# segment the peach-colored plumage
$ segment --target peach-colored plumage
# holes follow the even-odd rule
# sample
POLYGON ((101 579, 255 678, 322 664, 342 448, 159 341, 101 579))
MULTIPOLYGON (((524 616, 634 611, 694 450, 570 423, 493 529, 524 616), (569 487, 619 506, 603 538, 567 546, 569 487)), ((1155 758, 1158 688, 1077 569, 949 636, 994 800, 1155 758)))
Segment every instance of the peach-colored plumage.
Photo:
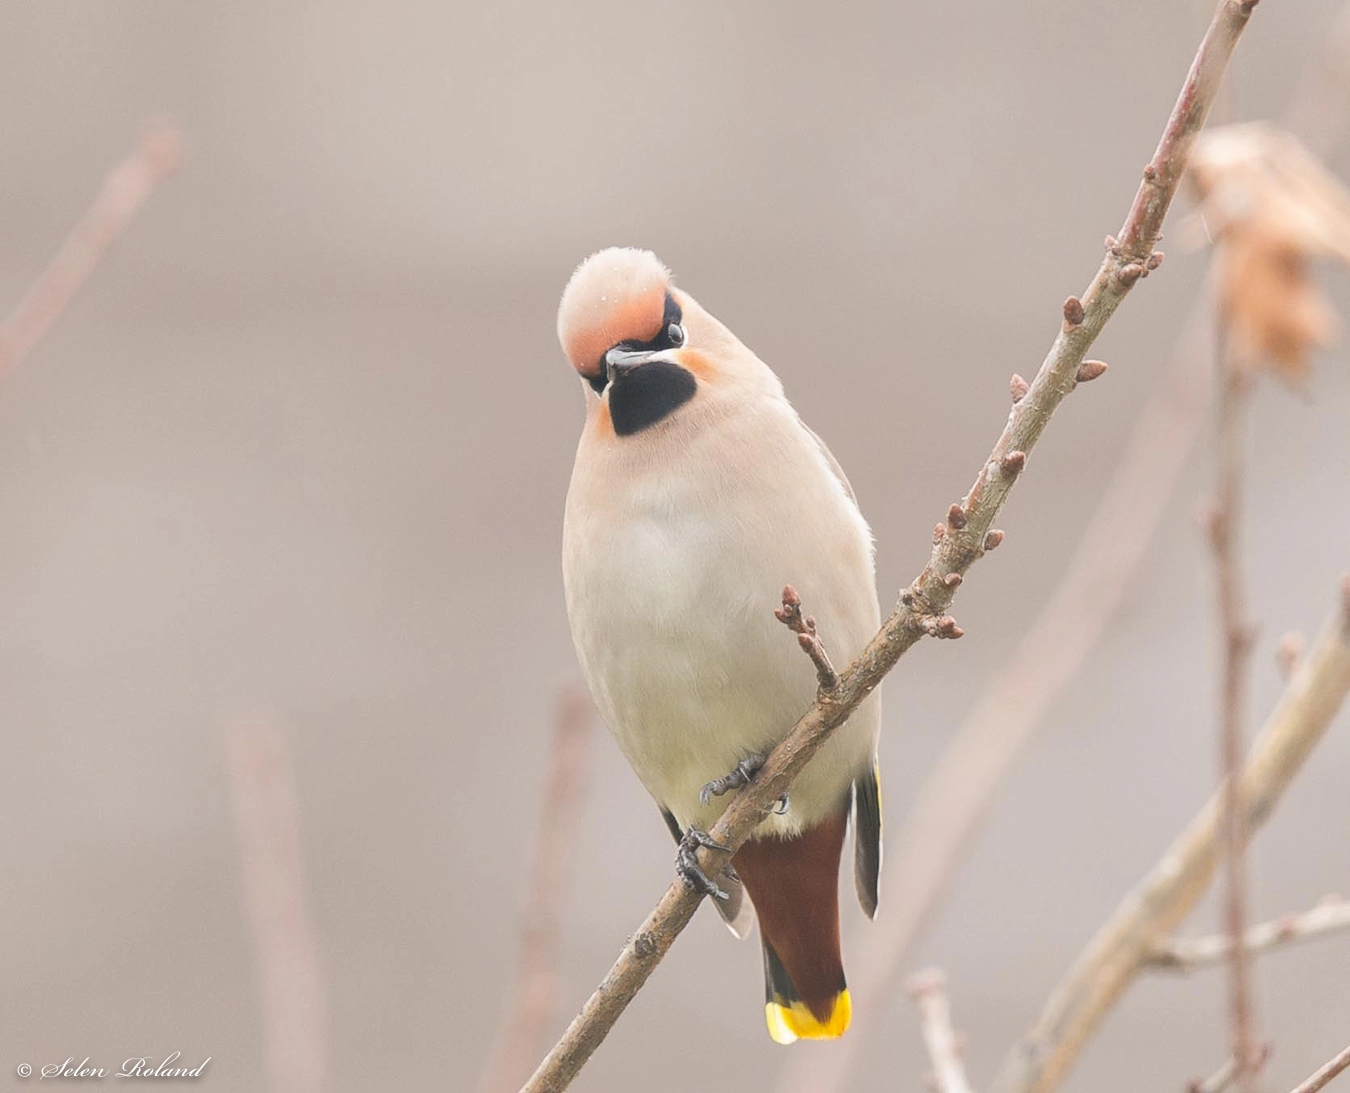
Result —
POLYGON ((665 295, 670 283, 670 273, 650 251, 627 248, 612 248, 579 265, 566 287, 559 308, 557 330, 560 342, 573 367, 584 376, 594 375, 603 368, 601 361, 606 351, 623 340, 648 341, 660 331, 663 321, 665 295))

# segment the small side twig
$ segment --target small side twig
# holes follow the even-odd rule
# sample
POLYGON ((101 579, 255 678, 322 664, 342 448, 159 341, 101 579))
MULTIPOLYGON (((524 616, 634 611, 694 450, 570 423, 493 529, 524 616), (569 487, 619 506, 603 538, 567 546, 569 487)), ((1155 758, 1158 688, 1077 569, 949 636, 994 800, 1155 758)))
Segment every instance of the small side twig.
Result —
POLYGON ((803 616, 800 597, 793 586, 788 585, 783 588, 781 599, 782 606, 774 611, 778 620, 798 635, 799 644, 815 666, 820 690, 825 693, 832 692, 838 685, 838 676, 817 633, 816 621, 813 616, 803 616))
POLYGON ((149 126, 133 151, 109 173, 96 197, 52 260, 11 313, 0 324, 0 377, 19 364, 55 323, 113 243, 120 236, 163 179, 176 170, 181 158, 183 137, 177 126, 163 121, 149 126))
POLYGON ((933 1067, 933 1076, 938 1093, 972 1093, 961 1057, 961 1045, 952 1025, 945 975, 940 969, 929 969, 911 976, 906 987, 919 1012, 921 1030, 933 1067))
POLYGON ((319 1093, 327 1087, 327 1004, 316 935, 307 904, 298 802, 290 748, 281 728, 269 720, 251 717, 225 726, 226 759, 243 891, 261 980, 268 1086, 276 1093, 319 1093))
POLYGON ((528 1075, 556 1005, 561 944, 561 911, 573 870, 593 733, 593 706, 582 688, 569 685, 558 696, 548 768, 515 975, 494 1048, 479 1083, 480 1093, 503 1093, 517 1089, 528 1075))
POLYGON ((1325 1087, 1329 1082, 1346 1069, 1350 1067, 1350 1046, 1348 1046, 1302 1083, 1295 1088, 1291 1093, 1315 1093, 1325 1087))
MULTIPOLYGON (((1244 934, 1244 948, 1252 955, 1289 945, 1350 931, 1350 902, 1336 897, 1328 897, 1310 910, 1252 926, 1244 934)), ((1231 936, 1226 933, 1196 938, 1172 940, 1158 945, 1144 958, 1147 965, 1162 970, 1188 972, 1225 961, 1229 958, 1232 947, 1231 936)))

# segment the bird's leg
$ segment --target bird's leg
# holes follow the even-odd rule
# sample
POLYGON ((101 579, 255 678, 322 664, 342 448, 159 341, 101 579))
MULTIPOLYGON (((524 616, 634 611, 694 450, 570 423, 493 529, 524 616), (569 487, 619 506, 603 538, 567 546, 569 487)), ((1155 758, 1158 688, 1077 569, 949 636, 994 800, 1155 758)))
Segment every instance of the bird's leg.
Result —
MULTIPOLYGON (((735 768, 725 776, 714 780, 703 786, 700 792, 700 801, 706 806, 714 796, 721 796, 731 791, 746 786, 767 760, 764 755, 752 755, 740 761, 735 768)), ((779 798, 774 810, 775 814, 781 815, 787 812, 790 796, 785 793, 779 798)))
POLYGON ((730 849, 715 842, 707 833, 692 827, 686 831, 681 839, 676 858, 676 870, 687 886, 700 894, 712 896, 725 901, 730 895, 720 888, 704 871, 697 858, 697 848, 702 847, 725 851, 730 849))

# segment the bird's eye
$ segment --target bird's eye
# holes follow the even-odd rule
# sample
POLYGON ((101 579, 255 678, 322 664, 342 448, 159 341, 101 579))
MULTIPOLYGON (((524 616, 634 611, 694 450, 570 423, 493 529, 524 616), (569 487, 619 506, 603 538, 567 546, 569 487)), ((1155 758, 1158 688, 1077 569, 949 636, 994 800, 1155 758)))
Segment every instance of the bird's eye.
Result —
POLYGON ((673 347, 677 348, 683 345, 686 339, 686 333, 682 326, 676 322, 671 322, 668 326, 666 331, 667 337, 673 347))

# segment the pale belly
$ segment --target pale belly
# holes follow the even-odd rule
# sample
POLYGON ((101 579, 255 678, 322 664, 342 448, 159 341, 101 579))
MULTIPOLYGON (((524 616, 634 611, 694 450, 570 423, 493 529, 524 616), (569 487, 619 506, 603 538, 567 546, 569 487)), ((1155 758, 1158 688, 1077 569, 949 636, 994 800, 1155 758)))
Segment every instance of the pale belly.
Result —
MULTIPOLYGON (((853 656, 874 630, 876 610, 865 529, 857 533, 850 512, 804 533, 789 498, 748 513, 744 505, 710 503, 703 496, 671 498, 668 481, 659 497, 631 496, 624 519, 580 525, 570 511, 565 559, 569 612, 581 664, 601 713, 631 765, 653 797, 685 826, 710 827, 726 803, 719 799, 702 806, 698 791, 748 756, 768 753, 812 703, 816 688, 815 672, 793 637, 773 616, 784 583, 796 584, 841 665, 853 656)), ((870 699, 796 782, 787 813, 767 819, 764 829, 791 833, 840 808, 854 776, 869 767, 877 728, 878 702, 870 699)))

